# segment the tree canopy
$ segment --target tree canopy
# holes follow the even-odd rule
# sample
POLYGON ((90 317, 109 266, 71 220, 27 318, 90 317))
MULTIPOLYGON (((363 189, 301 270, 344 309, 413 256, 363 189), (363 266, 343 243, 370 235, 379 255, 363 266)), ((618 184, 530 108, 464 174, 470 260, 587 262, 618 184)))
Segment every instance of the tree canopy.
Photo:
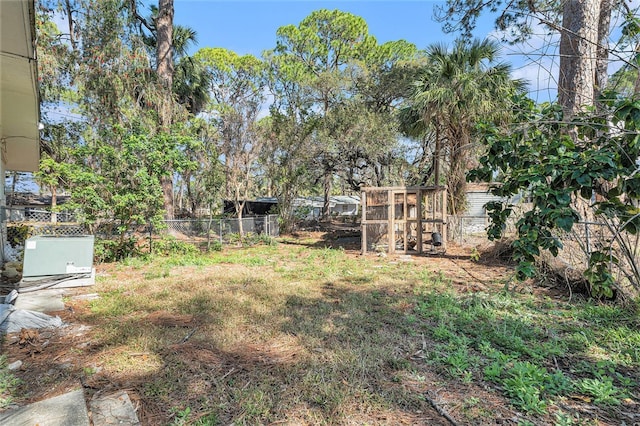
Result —
MULTIPOLYGON (((404 39, 379 44, 363 18, 340 10, 318 9, 298 23, 277 28, 275 46, 260 56, 240 55, 224 48, 203 46, 191 57, 198 38, 194 30, 173 24, 173 0, 162 0, 145 12, 141 2, 128 0, 52 0, 38 2, 40 87, 45 125, 42 167, 36 178, 53 194, 68 190, 90 225, 114 219, 123 236, 125 228, 176 216, 191 216, 231 200, 241 217, 244 201, 257 196, 277 196, 284 229, 296 219, 292 201, 300 195, 323 195, 325 217, 329 216, 329 196, 339 193, 357 193, 364 186, 427 184, 446 185, 450 193, 450 211, 460 215, 465 209, 465 173, 472 168, 471 178, 504 181, 495 191, 504 196, 526 190, 542 201, 522 223, 516 254, 522 262, 520 275, 527 276, 529 256, 542 248, 554 252, 561 247, 552 230, 565 230, 583 218, 571 204, 579 192, 586 200, 589 188, 603 198, 592 206, 596 214, 617 220, 621 232, 633 233, 635 220, 628 200, 634 200, 632 166, 614 146, 634 146, 615 132, 635 135, 634 104, 623 104, 638 93, 637 63, 638 45, 637 17, 623 5, 602 0, 570 1, 561 6, 537 1, 505 4, 500 1, 450 0, 440 11, 446 30, 460 30, 463 37, 450 46, 436 43, 422 50, 404 39), (561 55, 558 103, 537 106, 524 95, 525 82, 512 79, 510 65, 500 61, 497 42, 468 38, 480 13, 497 13, 496 25, 512 43, 530 37, 532 25, 542 24, 559 34, 561 55), (626 14, 621 44, 634 53, 607 84, 605 63, 613 13, 626 14), (589 184, 577 171, 590 169, 589 184), (597 186, 618 188, 617 192, 597 191, 597 186), (614 95, 605 88, 616 86, 623 89, 614 95), (625 123, 618 130, 605 123, 625 123), (62 16, 65 29, 55 26, 62 16)), ((510 208, 504 204, 489 205, 493 221, 490 234, 497 237, 510 208)), ((603 276, 602 263, 595 260, 589 270, 603 276)), ((592 279, 594 288, 611 288, 609 284, 592 279)))

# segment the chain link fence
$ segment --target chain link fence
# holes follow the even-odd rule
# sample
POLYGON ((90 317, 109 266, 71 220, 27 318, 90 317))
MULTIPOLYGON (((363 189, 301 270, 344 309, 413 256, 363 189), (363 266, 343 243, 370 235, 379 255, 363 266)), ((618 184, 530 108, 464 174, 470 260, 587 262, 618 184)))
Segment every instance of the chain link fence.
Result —
POLYGON ((447 218, 448 230, 448 238, 449 240, 461 245, 473 245, 478 243, 478 241, 487 239, 486 228, 488 224, 488 216, 466 216, 458 215, 456 216, 450 216, 447 218))
POLYGON ((31 235, 72 236, 86 235, 88 233, 86 228, 77 222, 77 215, 73 212, 69 211, 53 212, 46 210, 26 207, 22 208, 15 208, 3 207, 3 214, 7 221, 6 236, 6 242, 13 247, 24 245, 24 240, 31 235))
POLYGON ((54 222, 70 223, 77 222, 78 220, 76 213, 71 211, 52 212, 48 210, 31 208, 27 207, 23 208, 14 208, 4 207, 4 211, 8 222, 43 222, 56 223, 54 222))
MULTIPOLYGON (((585 281, 584 273, 589 267, 591 253, 600 252, 611 259, 609 266, 614 278, 619 288, 628 294, 637 294, 640 289, 640 233, 634 235, 620 230, 618 225, 596 220, 582 221, 575 224, 570 232, 557 231, 551 238, 556 238, 562 243, 562 248, 555 257, 545 251, 540 252, 539 260, 545 269, 554 273, 549 279, 563 279, 567 282, 576 283, 585 281)), ((488 216, 448 216, 449 239, 461 245, 478 246, 488 243, 486 228, 489 224, 488 216)), ((510 218, 503 234, 506 238, 515 237, 517 231, 515 224, 518 216, 510 218)))
MULTIPOLYGON (((490 220, 488 215, 452 215, 447 218, 448 224, 449 240, 461 245, 470 245, 474 246, 488 242, 487 228, 490 224, 490 220)), ((504 232, 505 237, 516 233, 516 223, 520 216, 517 213, 508 218, 504 232)))
POLYGON ((557 269, 564 271, 565 275, 581 275, 589 266, 589 259, 592 253, 599 252, 611 258, 609 265, 611 271, 619 289, 623 290, 627 294, 638 294, 640 290, 640 234, 633 234, 619 230, 620 226, 615 224, 595 221, 584 221, 576 224, 570 232, 559 234, 563 247, 556 259, 552 260, 557 269))
MULTIPOLYGON (((571 259, 571 263, 575 263, 575 259, 579 258, 578 253, 589 253, 597 249, 602 248, 604 244, 612 239, 612 235, 611 231, 605 223, 599 222, 587 222, 583 221, 575 224, 571 232, 561 232, 556 235, 558 239, 569 244, 566 248, 568 260, 571 259)), ((487 234, 486 230, 490 223, 488 216, 468 216, 458 215, 448 217, 448 221, 449 239, 461 245, 473 245, 487 241, 487 234)), ((506 228, 503 234, 507 237, 511 236, 515 236, 517 230, 515 224, 518 218, 512 217, 508 220, 506 228)))
POLYGON ((276 215, 266 215, 264 216, 256 216, 239 219, 237 218, 185 219, 167 220, 163 222, 163 226, 159 228, 151 228, 146 231, 153 236, 163 236, 170 235, 180 240, 192 242, 218 241, 222 244, 237 242, 242 237, 254 235, 264 235, 272 237, 276 237, 280 234, 278 216, 276 215))
MULTIPOLYGON (((167 220, 155 227, 150 224, 131 227, 124 233, 130 236, 138 235, 143 238, 159 239, 170 236, 182 241, 196 244, 216 241, 223 245, 237 242, 245 237, 265 235, 271 237, 279 236, 279 223, 277 214, 242 218, 212 218, 167 220)), ((119 229, 120 223, 106 221, 95 225, 90 228, 77 222, 77 215, 72 212, 61 212, 53 213, 49 211, 24 208, 4 208, 4 212, 7 219, 7 230, 6 241, 13 246, 22 246, 28 236, 44 235, 55 236, 78 236, 92 234, 103 239, 112 239, 120 235, 119 229)))

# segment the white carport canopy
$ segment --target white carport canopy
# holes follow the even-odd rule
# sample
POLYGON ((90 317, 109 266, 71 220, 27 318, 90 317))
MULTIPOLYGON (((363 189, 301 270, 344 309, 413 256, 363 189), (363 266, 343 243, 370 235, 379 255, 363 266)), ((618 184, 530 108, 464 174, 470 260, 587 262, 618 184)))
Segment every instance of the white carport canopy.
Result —
POLYGON ((34 43, 35 38, 34 11, 34 0, 0 0, 0 146, 4 169, 16 171, 37 171, 40 156, 39 145, 39 100, 37 88, 37 70, 34 43))

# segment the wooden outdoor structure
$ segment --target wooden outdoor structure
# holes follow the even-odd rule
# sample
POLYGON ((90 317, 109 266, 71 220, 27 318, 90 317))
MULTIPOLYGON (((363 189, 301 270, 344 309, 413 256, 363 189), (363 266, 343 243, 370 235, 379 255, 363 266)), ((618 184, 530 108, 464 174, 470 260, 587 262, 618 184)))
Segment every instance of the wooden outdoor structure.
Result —
POLYGON ((412 254, 431 253, 444 253, 446 249, 447 223, 447 191, 445 186, 427 186, 423 187, 371 187, 363 188, 361 197, 362 215, 362 253, 376 252, 412 254))

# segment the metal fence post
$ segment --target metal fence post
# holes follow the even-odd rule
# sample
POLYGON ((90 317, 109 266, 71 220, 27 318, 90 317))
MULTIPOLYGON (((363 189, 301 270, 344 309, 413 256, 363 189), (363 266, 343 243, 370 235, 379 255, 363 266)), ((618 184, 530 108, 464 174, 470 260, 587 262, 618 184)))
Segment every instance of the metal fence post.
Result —
POLYGON ((153 229, 153 225, 149 220, 149 252, 151 255, 152 251, 152 237, 153 229))
POLYGON ((589 225, 586 221, 584 224, 585 229, 586 247, 587 254, 590 255, 591 253, 590 234, 589 229, 589 225))

